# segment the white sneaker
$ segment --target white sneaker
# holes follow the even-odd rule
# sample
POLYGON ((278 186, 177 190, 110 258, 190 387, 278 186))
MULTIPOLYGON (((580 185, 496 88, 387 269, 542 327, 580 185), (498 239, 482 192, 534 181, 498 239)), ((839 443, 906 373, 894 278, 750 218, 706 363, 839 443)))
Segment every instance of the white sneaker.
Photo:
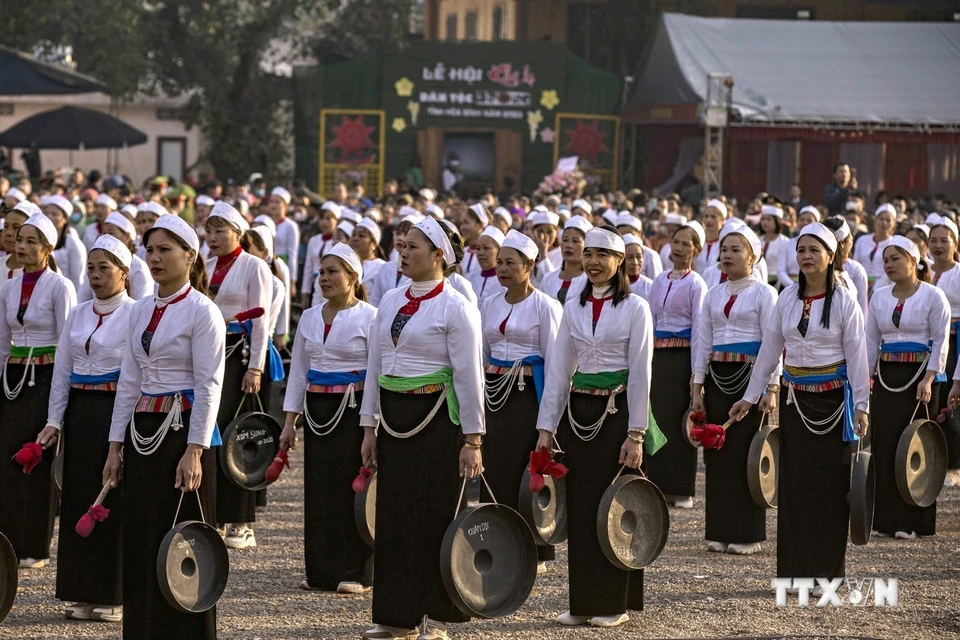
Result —
POLYGON ((556 622, 562 625, 569 626, 577 626, 589 623, 591 619, 589 616, 576 616, 567 611, 556 618, 556 622))
POLYGON ((589 623, 591 626, 598 627, 614 627, 619 626, 629 621, 629 616, 625 613, 611 616, 597 616, 590 618, 589 623))
POLYGON ((92 611, 96 605, 87 603, 75 603, 65 608, 64 612, 67 619, 76 620, 90 620, 92 611))
POLYGON ((97 621, 119 623, 123 620, 123 606, 96 606, 91 613, 90 619, 97 621))
POLYGON ((960 469, 953 469, 947 471, 944 482, 944 487, 960 486, 960 469))
POLYGON ((547 569, 547 565, 545 561, 542 561, 538 563, 537 568, 537 574, 540 575, 547 573, 548 567, 547 569))
POLYGON ((728 548, 728 544, 714 541, 707 541, 707 550, 710 552, 719 553, 723 553, 727 552, 728 548))
POLYGON ((674 502, 674 507, 681 509, 692 509, 694 505, 693 497, 679 497, 678 495, 678 499, 674 502))
POLYGON ((751 555, 757 553, 761 550, 761 544, 758 542, 755 543, 737 544, 728 544, 727 553, 738 555, 751 555))
POLYGON ((421 626, 419 634, 416 636, 416 640, 449 640, 447 629, 445 624, 426 618, 421 626))
POLYGON ((257 546, 256 543, 254 532, 250 527, 245 524, 228 526, 226 535, 224 539, 225 547, 233 549, 243 549, 257 546))
POLYGON ((344 581, 339 583, 337 589, 337 594, 344 594, 357 595, 365 593, 371 590, 371 587, 362 585, 361 583, 357 582, 344 581))
POLYGON ((19 561, 19 568, 35 569, 42 568, 49 564, 49 559, 44 559, 24 558, 19 561))
POLYGON ((361 638, 368 640, 374 640, 415 639, 417 636, 417 630, 406 630, 399 628, 376 624, 375 623, 374 627, 362 633, 361 638))
POLYGON ((894 536, 896 539, 911 540, 917 539, 918 535, 914 532, 896 531, 894 536))

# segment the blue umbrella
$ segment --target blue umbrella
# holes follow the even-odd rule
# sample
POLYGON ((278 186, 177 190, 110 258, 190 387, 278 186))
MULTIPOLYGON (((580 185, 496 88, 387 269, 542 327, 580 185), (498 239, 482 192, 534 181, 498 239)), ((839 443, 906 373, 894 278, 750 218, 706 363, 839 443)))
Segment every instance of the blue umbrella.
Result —
POLYGON ((122 121, 104 112, 70 106, 64 107, 34 115, 14 125, 0 135, 0 146, 11 148, 61 149, 106 149, 134 146, 148 142, 146 134, 128 125, 122 121))

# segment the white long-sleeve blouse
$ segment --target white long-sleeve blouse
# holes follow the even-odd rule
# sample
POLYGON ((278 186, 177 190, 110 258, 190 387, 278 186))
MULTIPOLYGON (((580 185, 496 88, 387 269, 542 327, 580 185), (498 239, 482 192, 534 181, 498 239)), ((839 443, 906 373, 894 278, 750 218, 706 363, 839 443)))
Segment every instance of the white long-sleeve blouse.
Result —
POLYGON ((937 373, 945 371, 949 349, 950 321, 950 306, 944 293, 933 285, 921 282, 916 292, 905 300, 900 312, 899 327, 893 323, 893 316, 899 301, 893 293, 893 284, 874 291, 870 301, 870 312, 867 317, 866 326, 868 365, 870 373, 875 370, 880 354, 881 343, 912 342, 930 346, 931 350, 926 369, 937 373))

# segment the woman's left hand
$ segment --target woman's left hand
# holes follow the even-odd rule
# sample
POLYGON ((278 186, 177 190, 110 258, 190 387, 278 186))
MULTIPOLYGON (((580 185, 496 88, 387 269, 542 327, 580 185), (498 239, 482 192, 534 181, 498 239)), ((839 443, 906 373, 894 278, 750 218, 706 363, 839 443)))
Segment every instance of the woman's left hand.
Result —
POLYGON ((916 398, 919 402, 926 403, 930 401, 932 397, 932 390, 933 376, 925 376, 918 385, 916 398))
POLYGON ((459 462, 460 475, 469 479, 477 477, 483 472, 482 459, 482 455, 480 450, 465 446, 460 449, 459 462))
POLYGON ((190 444, 178 464, 176 472, 176 478, 175 487, 184 492, 189 492, 196 491, 200 487, 202 480, 202 474, 201 457, 203 449, 198 445, 190 444))
POLYGON ((244 375, 242 383, 242 392, 250 394, 259 394, 260 389, 261 374, 252 372, 248 370, 244 375))
POLYGON ((761 399, 758 406, 761 412, 769 414, 775 413, 777 409, 777 401, 778 403, 777 393, 773 391, 767 391, 761 399))
POLYGON ((620 451, 619 463, 633 469, 639 469, 641 465, 643 457, 643 451, 642 444, 628 438, 625 439, 620 451))
POLYGON ((60 431, 53 426, 47 425, 39 434, 36 440, 36 443, 45 449, 56 444, 60 434, 60 431))
POLYGON ((869 426, 869 417, 866 411, 856 410, 854 420, 854 432, 861 437, 866 436, 869 426))

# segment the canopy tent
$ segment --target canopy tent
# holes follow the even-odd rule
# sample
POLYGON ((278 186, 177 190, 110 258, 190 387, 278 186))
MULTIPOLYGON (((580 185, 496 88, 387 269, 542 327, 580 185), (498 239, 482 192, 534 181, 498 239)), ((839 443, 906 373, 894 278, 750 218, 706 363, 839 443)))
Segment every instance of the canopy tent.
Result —
POLYGON ((0 134, 0 145, 13 148, 60 149, 110 149, 134 146, 148 142, 146 134, 118 119, 104 112, 72 106, 66 106, 37 114, 19 122, 0 134))
POLYGON ((29 95, 70 94, 100 92, 107 92, 107 88, 91 77, 78 73, 66 67, 42 61, 25 53, 0 45, 0 95, 29 95))
POLYGON ((705 99, 708 73, 730 73, 734 81, 731 125, 761 126, 930 128, 951 131, 960 130, 960 23, 897 23, 788 21, 697 17, 664 13, 623 116, 627 123, 676 122, 697 122, 698 109, 705 99))

